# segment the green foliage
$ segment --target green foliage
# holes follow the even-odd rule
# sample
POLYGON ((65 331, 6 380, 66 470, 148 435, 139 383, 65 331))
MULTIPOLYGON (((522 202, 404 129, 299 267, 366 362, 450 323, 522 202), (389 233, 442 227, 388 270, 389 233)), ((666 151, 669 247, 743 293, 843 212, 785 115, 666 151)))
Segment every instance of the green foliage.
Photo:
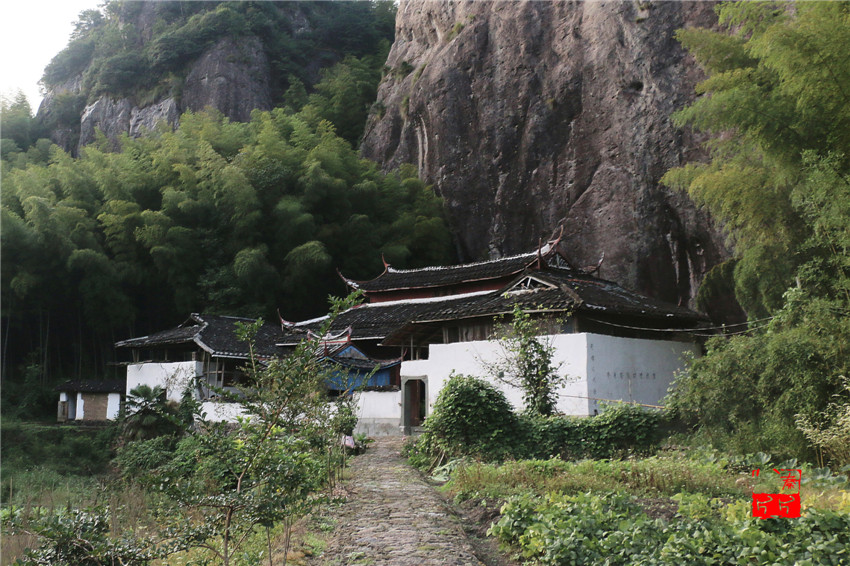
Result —
POLYGON ((446 488, 457 500, 484 499, 502 501, 512 496, 527 493, 543 494, 551 492, 570 494, 617 491, 645 497, 672 496, 681 492, 698 493, 712 497, 746 497, 749 493, 747 486, 740 483, 740 473, 731 471, 726 462, 710 461, 663 452, 655 457, 643 458, 567 461, 557 458, 516 460, 498 464, 474 462, 453 470, 446 488))
POLYGON ((399 268, 451 262, 453 252, 440 201, 409 166, 387 175, 359 157, 350 145, 335 135, 330 123, 282 110, 255 113, 250 124, 233 123, 216 113, 184 114, 177 132, 155 132, 148 139, 124 140, 122 152, 111 153, 89 146, 77 160, 53 147, 48 162, 30 162, 19 168, 3 162, 2 287, 4 330, 10 337, 3 363, 15 373, 35 344, 45 357, 40 366, 54 376, 72 371, 100 375, 114 355, 112 344, 116 338, 175 325, 186 312, 205 311, 272 317, 282 305, 287 318, 305 318, 325 311, 324 296, 344 290, 335 268, 354 278, 369 278, 381 269, 381 252, 399 268))
POLYGON ((770 324, 754 330, 753 334, 710 343, 707 356, 694 362, 678 382, 673 402, 693 423, 718 441, 744 451, 769 449, 803 457, 811 455, 805 438, 795 427, 794 414, 817 422, 835 393, 841 394, 840 377, 847 374, 848 356, 845 346, 848 334, 850 240, 845 229, 850 222, 850 107, 847 96, 850 74, 843 47, 850 39, 850 11, 841 3, 728 2, 718 7, 722 30, 687 29, 676 35, 710 76, 697 87, 701 98, 675 115, 676 122, 716 135, 708 144, 710 162, 691 164, 669 171, 662 181, 687 192, 725 226, 738 257, 708 277, 700 298, 707 299, 732 285, 736 296, 752 320, 774 317, 770 324))
POLYGON ((48 87, 55 87, 77 76, 83 76, 83 97, 91 99, 102 94, 135 96, 145 91, 164 91, 172 96, 179 95, 179 87, 192 63, 222 39, 254 36, 260 39, 270 63, 273 97, 279 101, 294 79, 310 86, 316 81, 315 65, 327 67, 349 55, 360 58, 372 57, 383 62, 393 37, 395 6, 389 1, 319 3, 301 2, 288 4, 215 2, 182 5, 172 2, 159 2, 144 16, 152 24, 143 32, 135 26, 141 16, 139 7, 131 3, 110 0, 99 9, 81 12, 68 46, 50 61, 41 80, 48 87), (296 29, 295 21, 308 21, 304 29, 296 29))
MULTIPOLYGON (((698 203, 707 207, 726 227, 741 257, 736 276, 741 303, 754 315, 775 311, 782 306, 781 295, 792 281, 797 269, 821 253, 847 255, 840 247, 830 249, 826 233, 820 233, 817 220, 828 213, 833 220, 847 220, 840 196, 848 190, 850 105, 846 96, 850 72, 840 46, 847 44, 849 13, 844 5, 824 2, 808 3, 799 8, 778 2, 760 3, 757 7, 745 2, 729 2, 719 8, 720 20, 730 31, 680 30, 676 36, 707 70, 710 76, 697 89, 706 95, 676 115, 676 122, 714 133, 735 132, 710 142, 711 163, 691 164, 668 172, 663 181, 686 190, 698 203), (747 271, 757 272, 760 277, 744 277, 747 271), (837 203, 831 212, 824 203, 837 203), (768 281, 757 290, 759 279, 768 281)), ((831 279, 845 277, 839 272, 832 271, 831 279)))
POLYGON ((144 475, 157 468, 164 465, 173 459, 178 440, 175 436, 159 436, 146 440, 138 440, 130 442, 121 447, 114 461, 124 477, 131 477, 144 475))
POLYGON ((513 498, 502 508, 502 517, 489 531, 503 543, 518 547, 523 556, 543 564, 638 564, 667 565, 696 563, 703 564, 732 564, 750 562, 777 564, 835 564, 850 546, 850 515, 812 509, 805 510, 800 520, 758 519, 751 517, 749 502, 741 501, 725 508, 702 497, 701 505, 696 505, 696 497, 690 497, 673 520, 652 519, 634 496, 618 494, 588 494, 568 495, 553 493, 540 498, 528 495, 513 498))
POLYGON ((123 441, 129 441, 148 440, 160 436, 177 434, 181 429, 177 422, 176 407, 166 401, 166 391, 161 387, 157 386, 153 388, 147 385, 139 385, 130 391, 125 402, 124 411, 120 419, 123 441))
POLYGON ((739 452, 767 451, 790 456, 810 458, 812 454, 802 433, 798 430, 795 415, 807 415, 812 422, 821 423, 829 404, 848 395, 841 393, 841 376, 848 372, 847 360, 840 355, 850 335, 847 319, 833 312, 831 304, 820 301, 801 301, 798 292, 787 296, 788 304, 771 323, 766 332, 732 339, 715 338, 708 342, 706 355, 691 362, 687 370, 678 377, 668 399, 668 406, 687 422, 700 428, 714 444, 739 452))
POLYGON ((111 426, 96 430, 86 429, 74 426, 63 427, 13 420, 4 412, 0 437, 0 446, 2 450, 4 494, 7 494, 8 480, 16 480, 15 475, 39 468, 43 468, 64 475, 76 475, 85 476, 101 474, 107 469, 112 453, 112 444, 116 437, 117 427, 111 426))
POLYGON ((607 458, 627 453, 648 453, 656 446, 661 437, 664 418, 660 412, 626 404, 608 406, 599 415, 591 417, 549 417, 527 414, 520 416, 519 429, 520 435, 513 450, 515 457, 534 458, 545 458, 557 455, 569 459, 592 458, 607 458))
MULTIPOLYGON (((246 370, 251 387, 236 395, 221 391, 222 400, 237 403, 240 413, 236 423, 210 422, 200 418, 177 443, 161 439, 126 444, 116 460, 126 476, 163 495, 158 507, 158 522, 162 539, 174 541, 169 553, 180 548, 192 548, 227 566, 244 552, 244 546, 258 528, 270 528, 282 522, 291 528, 292 521, 306 512, 320 499, 313 494, 339 472, 335 469, 345 459, 338 442, 341 428, 355 426, 339 411, 332 411, 323 388, 329 372, 316 354, 318 338, 303 341, 286 358, 276 358, 261 364, 255 356, 254 340, 263 321, 252 324, 237 323, 235 330, 238 338, 248 342, 252 360, 246 370)), ((338 313, 354 305, 355 297, 333 302, 332 313, 318 335, 324 335, 338 313)), ((137 399, 156 398, 155 391, 135 391, 137 399)))
POLYGON ((377 96, 377 86, 380 79, 380 71, 375 58, 371 57, 360 59, 349 56, 338 64, 322 71, 322 80, 315 85, 316 92, 309 96, 308 103, 303 109, 305 115, 317 122, 323 119, 334 124, 338 135, 356 147, 364 130, 368 111, 377 96))
POLYGON ((27 550, 23 559, 15 563, 30 566, 111 566, 115 564, 123 564, 129 566, 143 566, 167 554, 166 548, 158 547, 152 539, 126 532, 119 536, 113 536, 109 512, 102 508, 47 513, 25 522, 12 519, 11 532, 38 535, 40 543, 37 548, 27 550))
POLYGON ((31 107, 23 92, 19 91, 13 100, 9 100, 4 96, 0 97, 0 134, 4 140, 9 140, 5 143, 15 144, 6 148, 4 144, 3 159, 7 158, 12 149, 25 150, 35 141, 34 134, 34 124, 31 107))
POLYGON ((543 335, 545 331, 545 323, 533 318, 515 304, 510 319, 510 323, 497 325, 495 335, 502 347, 503 353, 500 359, 493 363, 486 364, 485 369, 498 380, 522 390, 525 410, 530 413, 543 416, 554 414, 557 388, 566 381, 568 377, 558 374, 560 366, 553 363, 554 348, 543 335))
POLYGON ((557 416, 542 416, 529 413, 515 414, 503 393, 491 385, 476 377, 452 374, 439 395, 432 414, 425 422, 426 433, 405 451, 412 464, 418 467, 432 467, 436 462, 446 457, 471 456, 485 460, 501 460, 507 458, 547 458, 558 456, 566 459, 607 458, 628 453, 648 453, 656 446, 662 435, 664 420, 662 413, 624 404, 606 408, 599 416, 585 418, 557 416))
MULTIPOLYGON (((826 424, 822 426, 813 423, 811 418, 804 415, 797 416, 797 425, 810 442, 825 453, 834 465, 843 469, 850 467, 850 402, 836 403, 830 405, 826 424)), ((844 388, 850 392, 850 380, 844 377, 844 388)))
POLYGON ((425 422, 426 434, 432 438, 432 447, 451 455, 471 454, 492 458, 507 453, 509 445, 506 440, 515 434, 516 419, 510 405, 502 392, 479 378, 464 375, 452 374, 439 394, 432 413, 425 422))

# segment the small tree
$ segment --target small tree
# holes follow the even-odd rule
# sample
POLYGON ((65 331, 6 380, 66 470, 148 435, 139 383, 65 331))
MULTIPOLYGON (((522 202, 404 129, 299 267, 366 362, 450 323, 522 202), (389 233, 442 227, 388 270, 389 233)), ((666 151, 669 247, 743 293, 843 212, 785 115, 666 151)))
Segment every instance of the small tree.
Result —
POLYGON ((555 389, 567 381, 567 376, 558 374, 561 366, 553 361, 554 349, 550 341, 541 336, 546 329, 544 323, 534 319, 518 305, 515 305, 511 316, 511 322, 506 324, 497 320, 495 335, 502 347, 502 354, 497 361, 483 364, 486 370, 499 381, 523 390, 523 401, 527 412, 547 416, 553 414, 557 400, 555 389))
MULTIPOLYGON (((260 527, 268 528, 282 521, 288 526, 318 499, 311 494, 322 485, 325 448, 334 441, 333 416, 324 390, 329 371, 316 354, 322 336, 326 334, 337 314, 354 303, 352 298, 334 302, 332 313, 314 338, 304 340, 288 356, 260 362, 255 353, 254 339, 262 324, 262 319, 253 324, 238 324, 238 336, 249 343, 250 363, 245 369, 249 388, 236 395, 221 392, 225 399, 241 404, 242 414, 236 424, 200 422, 196 433, 182 441, 184 456, 158 470, 160 485, 174 503, 167 514, 178 527, 174 532, 188 545, 206 549, 224 565, 229 566, 247 538, 260 527)), ((289 532, 288 528, 283 552, 288 546, 289 532)))
POLYGON ((124 406, 124 411, 120 419, 123 441, 147 440, 163 435, 176 434, 180 429, 176 422, 176 413, 175 408, 169 405, 165 398, 165 391, 162 387, 156 386, 152 388, 147 385, 139 385, 130 391, 124 406))

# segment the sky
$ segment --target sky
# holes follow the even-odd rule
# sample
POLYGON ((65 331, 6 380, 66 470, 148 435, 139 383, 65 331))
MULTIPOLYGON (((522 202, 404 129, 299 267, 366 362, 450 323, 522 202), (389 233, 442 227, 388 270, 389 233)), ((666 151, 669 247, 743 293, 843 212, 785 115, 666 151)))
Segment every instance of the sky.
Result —
POLYGON ((66 46, 78 15, 82 10, 97 9, 103 0, 4 0, 0 5, 0 95, 13 98, 19 89, 25 93, 35 114, 42 99, 38 84, 45 67, 53 57, 66 46))

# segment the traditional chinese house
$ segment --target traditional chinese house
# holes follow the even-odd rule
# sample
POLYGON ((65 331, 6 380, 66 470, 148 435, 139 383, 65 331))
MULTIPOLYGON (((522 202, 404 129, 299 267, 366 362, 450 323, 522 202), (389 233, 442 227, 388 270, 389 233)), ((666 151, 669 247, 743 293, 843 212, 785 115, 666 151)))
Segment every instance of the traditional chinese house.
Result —
MULTIPOLYGON (((559 251, 556 240, 531 253, 466 265, 397 270, 386 264, 383 273, 368 282, 343 278, 350 288, 362 291, 367 302, 338 315, 331 330, 349 328, 351 342, 373 357, 402 356, 398 391, 375 392, 362 396, 361 428, 372 433, 414 429, 428 415, 441 388, 452 372, 481 375, 486 362, 500 355, 501 346, 491 339, 496 319, 508 320, 516 305, 544 321, 561 370, 574 378, 561 392, 558 408, 567 414, 593 415, 605 400, 624 400, 656 406, 664 397, 676 371, 682 367, 683 357, 697 351, 693 332, 707 322, 703 316, 688 309, 642 296, 593 275, 594 270, 574 268, 559 251)), ((316 319, 299 323, 284 323, 278 346, 291 347, 325 320, 316 319)), ((509 399, 518 407, 522 393, 503 386, 509 399)))
MULTIPOLYGON (((492 339, 497 318, 508 322, 516 305, 540 320, 561 372, 572 379, 559 392, 557 408, 565 414, 590 415, 599 410, 601 402, 622 400, 656 406, 661 402, 685 356, 697 353, 695 332, 707 323, 703 316, 688 309, 646 297, 598 277, 599 264, 587 270, 574 267, 560 250, 557 239, 530 253, 462 265, 400 270, 386 264, 383 272, 370 281, 356 281, 342 276, 347 286, 364 294, 365 303, 342 312, 319 342, 317 354, 333 369, 326 385, 331 396, 358 390, 359 430, 370 434, 397 434, 417 428, 427 416, 446 380, 454 372, 486 377, 486 365, 504 354, 501 343, 492 339)), ((129 351, 134 360, 127 365, 127 391, 140 384, 166 386, 169 399, 178 399, 187 383, 192 383, 208 414, 229 418, 234 415, 214 411, 215 390, 237 387, 243 378, 240 369, 249 358, 247 344, 236 339, 234 324, 252 319, 193 314, 185 323, 173 329, 116 343, 116 347, 129 351)), ((327 316, 305 321, 263 325, 257 337, 256 354, 263 358, 284 355, 305 339, 320 331, 327 316)), ((514 406, 521 406, 521 392, 499 383, 514 406)))
MULTIPOLYGON (((128 352, 133 361, 127 362, 126 393, 141 385, 164 388, 168 400, 179 401, 188 385, 192 388, 195 398, 202 401, 202 408, 209 416, 229 419, 236 415, 236 407, 216 401, 221 391, 237 395, 250 386, 244 372, 251 355, 247 342, 237 339, 236 323, 250 324, 257 321, 249 318, 192 313, 187 320, 176 328, 117 342, 116 348, 128 352)), ((322 350, 316 355, 331 367, 331 378, 327 381, 328 392, 332 396, 354 388, 383 389, 398 387, 401 359, 375 360, 368 357, 352 344, 348 332, 344 331, 335 336, 327 337, 320 342, 322 350)), ((261 362, 287 353, 276 345, 281 333, 281 326, 267 323, 260 327, 255 338, 254 355, 261 362)))
POLYGON ((113 420, 118 416, 125 391, 125 380, 70 380, 56 387, 55 391, 59 392, 59 398, 57 412, 57 418, 59 422, 77 421, 100 421, 113 420))

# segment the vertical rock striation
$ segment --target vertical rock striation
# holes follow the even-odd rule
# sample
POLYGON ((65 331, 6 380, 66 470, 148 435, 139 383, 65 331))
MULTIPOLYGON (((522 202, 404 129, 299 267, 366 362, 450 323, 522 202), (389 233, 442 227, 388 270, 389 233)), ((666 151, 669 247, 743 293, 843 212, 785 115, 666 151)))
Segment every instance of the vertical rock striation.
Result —
POLYGON ((268 110, 272 108, 271 97, 269 61, 257 37, 237 38, 224 38, 204 53, 193 63, 185 81, 180 102, 171 96, 140 107, 130 98, 117 98, 102 96, 84 108, 80 120, 80 134, 76 151, 95 140, 96 132, 100 129, 109 140, 117 140, 124 132, 136 137, 145 130, 153 130, 159 122, 164 122, 171 127, 176 127, 181 113, 187 110, 200 111, 212 107, 235 121, 249 121, 252 109, 268 110))
POLYGON ((716 22, 712 3, 696 2, 457 1, 401 0, 396 23, 396 38, 387 61, 388 70, 362 141, 362 154, 389 169, 405 162, 417 164, 421 176, 445 198, 463 260, 493 257, 524 251, 563 225, 568 252, 577 265, 595 264, 604 251, 603 277, 614 279, 640 292, 679 303, 691 302, 704 272, 727 256, 722 238, 707 218, 684 197, 658 185, 663 172, 693 156, 698 140, 671 125, 670 114, 692 99, 699 71, 673 37, 675 30, 690 25, 709 26, 716 22))

